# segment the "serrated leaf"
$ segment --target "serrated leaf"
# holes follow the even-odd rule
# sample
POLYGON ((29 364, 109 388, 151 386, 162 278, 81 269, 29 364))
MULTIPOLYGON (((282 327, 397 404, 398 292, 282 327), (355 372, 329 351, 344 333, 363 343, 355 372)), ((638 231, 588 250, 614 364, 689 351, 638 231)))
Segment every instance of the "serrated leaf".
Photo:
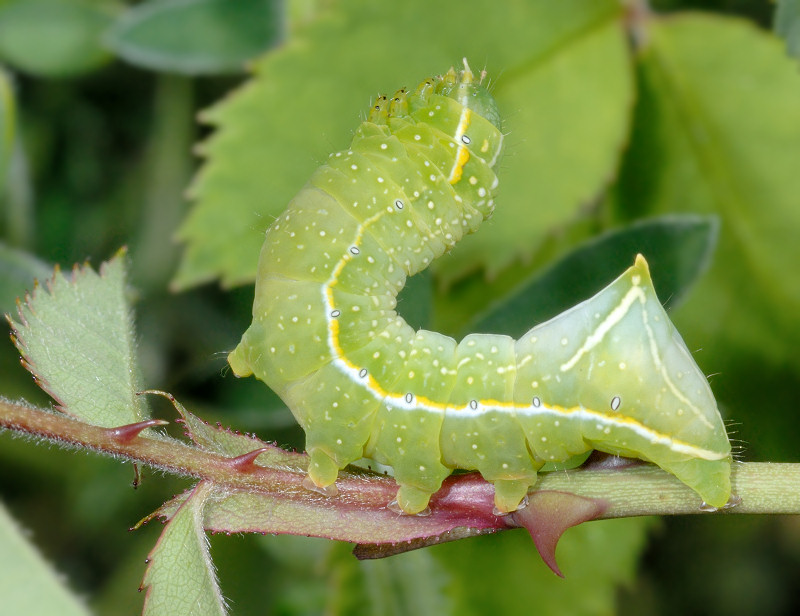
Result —
MULTIPOLYGON (((508 131, 506 151, 499 170, 500 192, 493 218, 474 234, 465 238, 448 258, 436 262, 434 266, 439 278, 447 285, 467 272, 480 268, 490 280, 516 258, 529 260, 547 234, 580 216, 581 210, 597 199, 615 174, 620 153, 627 138, 633 95, 633 87, 625 33, 618 15, 610 13, 570 34, 524 69, 518 66, 502 67, 494 92, 505 118, 504 129, 508 131)), ((548 29, 554 24, 543 21, 539 26, 548 29)))
POLYGON ((22 531, 7 512, 4 506, 0 503, 0 582, 0 602, 3 613, 25 615, 48 614, 58 614, 62 616, 89 616, 89 610, 76 596, 65 587, 62 579, 51 569, 38 552, 25 538, 22 531))
POLYGON ((648 261, 657 293, 662 302, 672 308, 678 305, 687 291, 707 267, 716 241, 718 224, 714 218, 688 215, 648 219, 604 234, 585 242, 545 271, 522 285, 516 292, 500 301, 486 313, 477 318, 470 331, 505 334, 518 337, 533 326, 555 316, 561 312, 592 296, 632 264, 637 253, 642 253, 648 261))
POLYGON ((133 6, 115 23, 106 40, 118 54, 132 64, 160 71, 169 71, 187 74, 211 74, 243 71, 246 62, 276 43, 281 30, 280 4, 273 0, 156 0, 133 6))
POLYGON ((16 0, 0 6, 0 58, 16 69, 41 76, 60 77, 76 75, 95 69, 110 59, 110 55, 101 44, 102 31, 111 23, 110 5, 100 6, 95 2, 48 0, 16 0))
POLYGON ((610 0, 516 1, 499 4, 488 0, 472 3, 468 12, 456 0, 434 3, 411 0, 400 5, 359 0, 325 9, 290 42, 257 62, 254 80, 205 116, 219 130, 202 148, 208 160, 192 187, 196 204, 179 232, 187 248, 174 284, 183 288, 219 276, 226 286, 253 280, 264 230, 331 150, 345 148, 367 102, 380 92, 389 92, 441 71, 464 56, 480 64, 487 58, 501 110, 507 119, 508 151, 501 170, 502 202, 492 222, 439 266, 447 278, 478 267, 494 273, 517 254, 526 254, 552 225, 571 220, 611 177, 626 134, 631 96, 630 71, 619 3, 610 0), (540 206, 530 211, 530 195, 535 195, 540 206))
POLYGON ((800 0, 778 0, 775 16, 774 27, 775 32, 784 38, 786 42, 787 53, 796 59, 800 59, 800 0))
POLYGON ((140 389, 138 368, 136 364, 132 315, 126 299, 124 253, 120 254, 101 266, 99 275, 88 266, 76 267, 68 279, 58 268, 44 287, 38 286, 19 307, 19 323, 10 319, 16 343, 28 367, 39 383, 58 403, 60 410, 88 423, 106 427, 114 427, 142 421, 149 416, 144 399, 136 394, 140 389))
POLYGON ((203 509, 213 489, 209 483, 202 482, 195 487, 191 496, 181 506, 165 527, 154 549, 150 554, 148 567, 143 582, 147 590, 143 616, 174 616, 180 614, 195 614, 204 616, 223 615, 227 613, 224 600, 221 595, 208 548, 208 544, 203 525, 203 509))

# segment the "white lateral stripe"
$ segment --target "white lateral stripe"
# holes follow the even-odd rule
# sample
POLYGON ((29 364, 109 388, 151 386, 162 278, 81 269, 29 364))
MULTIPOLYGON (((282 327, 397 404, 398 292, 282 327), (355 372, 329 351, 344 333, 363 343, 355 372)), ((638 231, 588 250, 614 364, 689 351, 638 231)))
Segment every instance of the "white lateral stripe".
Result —
MULTIPOLYGON (((360 370, 349 363, 346 358, 337 354, 332 343, 333 332, 329 326, 328 333, 332 348, 333 362, 343 375, 359 386, 364 388, 378 401, 394 408, 405 410, 418 410, 440 415, 449 411, 452 418, 472 419, 489 412, 526 417, 553 416, 585 422, 595 422, 605 426, 628 430, 648 440, 651 444, 665 446, 676 452, 708 460, 720 460, 726 458, 729 454, 712 451, 679 441, 651 429, 630 418, 623 421, 589 409, 563 410, 551 407, 540 401, 540 406, 508 404, 498 408, 489 403, 479 400, 476 408, 471 408, 469 404, 459 405, 448 405, 444 402, 433 405, 422 402, 419 394, 415 393, 410 404, 406 399, 406 393, 384 392, 372 387, 370 383, 359 376, 360 370)), ((328 315, 333 307, 328 300, 326 290, 329 285, 325 284, 322 289, 326 318, 330 324, 331 319, 328 315)))
POLYGON ((587 339, 582 346, 571 359, 561 365, 560 369, 563 373, 574 367, 581 357, 590 351, 601 342, 605 336, 627 313, 631 306, 637 299, 643 303, 645 298, 643 292, 639 286, 633 286, 626 294, 621 301, 587 339))
POLYGON ((661 360, 655 336, 649 323, 647 310, 643 311, 643 324, 648 336, 651 355, 653 361, 673 395, 690 409, 697 418, 709 429, 713 429, 713 425, 701 410, 697 408, 695 404, 684 395, 674 383, 670 377, 665 366, 661 360))
MULTIPOLYGON (((333 324, 336 319, 333 314, 339 313, 332 300, 332 288, 337 283, 339 273, 353 257, 352 248, 360 249, 360 241, 367 227, 381 217, 394 210, 390 208, 377 213, 357 226, 352 242, 332 271, 331 277, 320 287, 327 329, 327 340, 333 363, 340 372, 359 387, 364 388, 379 402, 393 408, 407 410, 417 410, 455 418, 473 419, 489 412, 528 418, 540 416, 550 416, 630 431, 654 445, 664 446, 675 452, 707 460, 723 460, 730 454, 711 451, 678 440, 650 428, 632 418, 611 417, 600 412, 581 407, 571 409, 548 406, 538 398, 538 405, 476 400, 462 405, 451 405, 445 402, 429 401, 426 395, 416 392, 387 392, 369 375, 361 376, 365 371, 362 367, 354 366, 341 351, 333 324), (406 398, 409 393, 413 394, 409 403, 406 398)), ((561 365, 561 371, 570 370, 587 353, 600 343, 608 332, 627 315, 634 302, 639 301, 644 305, 646 299, 643 290, 635 283, 619 303, 587 339, 570 360, 561 365)), ((652 349, 655 340, 648 323, 644 322, 651 343, 651 352, 655 353, 654 360, 672 389, 677 390, 667 374, 656 349, 652 349)), ((686 401, 688 406, 711 427, 710 423, 690 402, 686 401)), ((466 363, 471 358, 464 358, 461 363, 466 363)))
POLYGON ((491 161, 488 162, 488 165, 493 169, 497 162, 502 151, 502 146, 504 139, 504 135, 500 132, 500 140, 498 143, 496 151, 494 156, 491 161))

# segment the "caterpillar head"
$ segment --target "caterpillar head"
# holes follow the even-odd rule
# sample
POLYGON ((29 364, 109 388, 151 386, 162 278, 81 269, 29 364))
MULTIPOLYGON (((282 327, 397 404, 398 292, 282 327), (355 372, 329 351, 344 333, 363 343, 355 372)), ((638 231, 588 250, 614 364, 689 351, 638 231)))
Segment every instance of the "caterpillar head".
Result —
POLYGON ((500 113, 496 101, 489 91, 484 81, 486 74, 483 70, 476 79, 468 64, 466 58, 463 58, 464 69, 457 71, 452 67, 442 78, 438 93, 451 98, 474 113, 486 119, 497 129, 501 129, 500 113))

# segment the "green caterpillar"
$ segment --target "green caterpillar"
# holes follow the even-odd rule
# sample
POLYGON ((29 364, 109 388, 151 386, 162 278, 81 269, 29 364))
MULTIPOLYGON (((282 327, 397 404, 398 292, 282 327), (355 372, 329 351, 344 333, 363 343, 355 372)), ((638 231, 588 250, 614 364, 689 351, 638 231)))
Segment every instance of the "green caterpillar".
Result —
POLYGON ((600 293, 515 340, 507 336, 472 334, 460 341, 428 330, 415 331, 395 312, 396 297, 406 280, 451 248, 492 213, 498 180, 494 172, 503 144, 499 111, 480 74, 477 79, 464 61, 465 69, 424 81, 414 92, 400 90, 390 99, 381 96, 345 151, 332 154, 267 232, 259 263, 252 323, 228 360, 236 375, 255 374, 282 397, 306 433, 310 462, 306 485, 332 495, 339 469, 365 456, 392 467, 399 489, 392 507, 408 514, 420 513, 453 469, 477 470, 495 486, 495 506, 500 514, 520 508, 543 463, 561 461, 592 449, 652 461, 694 489, 710 506, 723 507, 730 497, 730 444, 710 388, 656 297, 643 257, 600 293))

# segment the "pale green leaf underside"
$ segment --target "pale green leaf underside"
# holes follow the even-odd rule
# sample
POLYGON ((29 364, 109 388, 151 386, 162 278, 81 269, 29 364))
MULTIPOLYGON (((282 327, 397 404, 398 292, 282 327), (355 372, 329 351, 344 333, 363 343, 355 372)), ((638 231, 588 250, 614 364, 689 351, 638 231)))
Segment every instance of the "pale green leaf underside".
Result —
POLYGON ((0 504, 0 583, 0 611, 7 614, 32 615, 58 614, 62 616, 89 616, 90 612, 65 586, 59 577, 42 558, 38 552, 23 536, 23 532, 14 522, 4 507, 0 504))
POLYGON ((14 97, 10 81, 5 71, 0 66, 0 203, 3 203, 6 183, 13 149, 15 128, 15 110, 14 97))
POLYGON ((94 69, 110 59, 110 55, 101 43, 102 32, 111 23, 111 9, 86 0, 67 2, 56 0, 18 0, 0 5, 0 59, 17 69, 42 76, 70 76, 94 69))
POLYGON ((172 71, 187 74, 200 74, 243 71, 246 62, 267 48, 277 37, 280 27, 278 3, 267 0, 239 0, 232 2, 225 0, 159 0, 140 4, 128 10, 109 32, 107 39, 111 47, 122 57, 136 65, 162 71, 172 71))
POLYGON ((143 583, 147 588, 144 616, 167 616, 195 614, 204 616, 223 615, 227 613, 208 550, 208 544, 203 525, 203 511, 206 500, 212 490, 211 484, 201 482, 164 528, 156 546, 150 555, 148 568, 143 583))
POLYGON ((63 411, 88 423, 108 427, 113 427, 141 421, 147 417, 147 409, 144 399, 135 393, 141 389, 135 355, 132 315, 125 296, 125 277, 124 258, 121 254, 101 266, 99 275, 87 266, 77 268, 67 277, 59 269, 45 286, 39 286, 20 308, 19 323, 12 323, 19 348, 40 384, 58 403, 63 411))
MULTIPOLYGON (((800 229, 800 83, 796 64, 786 57, 781 41, 744 21, 691 15, 652 22, 648 45, 641 57, 642 90, 632 148, 622 179, 621 209, 640 216, 642 206, 653 212, 691 211, 716 213, 721 219, 719 248, 713 266, 678 318, 678 326, 688 340, 701 340, 708 353, 715 353, 714 345, 748 347, 782 361, 795 355, 800 336, 795 322, 800 311, 800 247, 797 237, 800 229)), ((730 353, 720 347, 721 357, 730 353)))
POLYGON ((787 52, 796 59, 800 59, 800 0, 778 0, 774 26, 776 33, 785 38, 787 52))
POLYGON ((500 4, 482 0, 465 11, 462 3, 415 0, 400 4, 357 1, 324 12, 280 49, 265 56, 257 65, 254 80, 206 115, 219 129, 203 148, 208 160, 192 187, 196 203, 179 234, 187 248, 174 284, 182 288, 219 276, 227 286, 253 280, 264 231, 330 152, 346 148, 370 101, 380 92, 391 92, 402 86, 414 87, 425 77, 442 71, 465 56, 478 68, 487 66, 505 122, 507 152, 500 169, 501 197, 494 219, 437 266, 447 278, 477 267, 496 272, 518 254, 528 254, 549 227, 571 220, 612 175, 625 137, 632 90, 619 4, 610 0, 518 1, 500 4))

